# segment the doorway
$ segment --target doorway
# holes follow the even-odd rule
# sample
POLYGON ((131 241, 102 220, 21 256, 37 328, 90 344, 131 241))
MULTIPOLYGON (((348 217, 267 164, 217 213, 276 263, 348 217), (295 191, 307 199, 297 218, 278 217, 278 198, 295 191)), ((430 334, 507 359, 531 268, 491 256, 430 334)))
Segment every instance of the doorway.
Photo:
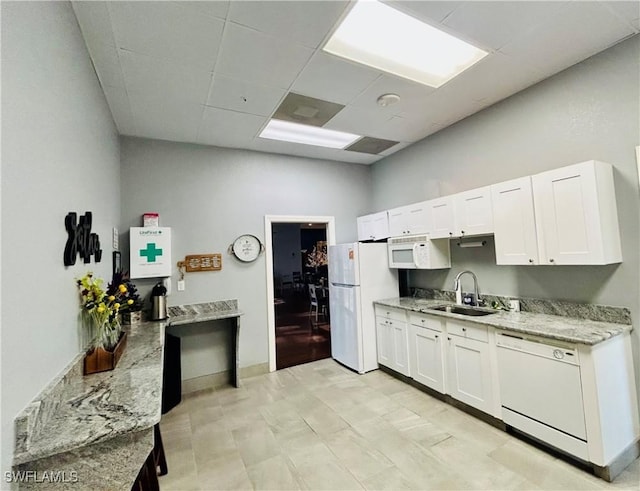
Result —
POLYGON ((330 315, 328 303, 328 276, 326 256, 327 247, 334 244, 334 218, 313 216, 265 216, 265 227, 267 288, 269 343, 269 365, 270 371, 313 361, 331 356, 330 339, 330 315))

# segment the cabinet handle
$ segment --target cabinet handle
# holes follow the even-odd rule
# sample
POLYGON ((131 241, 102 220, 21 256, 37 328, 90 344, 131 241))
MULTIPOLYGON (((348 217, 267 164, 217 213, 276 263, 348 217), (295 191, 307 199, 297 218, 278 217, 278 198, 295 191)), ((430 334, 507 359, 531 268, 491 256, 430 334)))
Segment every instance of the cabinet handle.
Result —
POLYGON ((463 327, 462 330, 464 332, 466 332, 466 328, 463 327))
POLYGON ((552 258, 551 258, 548 260, 552 263, 553 263, 556 261, 552 258))
POLYGON ((447 337, 447 338, 450 342, 451 338, 451 337, 447 337))
POLYGON ((440 337, 437 335, 434 336, 436 340, 437 339, 440 337))
POLYGON ((529 263, 533 263, 534 262, 533 259, 530 258, 528 261, 529 263))

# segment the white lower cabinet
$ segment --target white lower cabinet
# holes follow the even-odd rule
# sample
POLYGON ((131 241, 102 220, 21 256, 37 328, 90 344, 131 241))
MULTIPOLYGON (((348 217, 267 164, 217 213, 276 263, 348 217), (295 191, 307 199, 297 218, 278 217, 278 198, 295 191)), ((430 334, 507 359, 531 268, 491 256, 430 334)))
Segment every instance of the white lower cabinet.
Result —
POLYGON ((517 361, 505 365, 505 342, 499 338, 503 335, 492 327, 473 322, 385 307, 376 304, 378 363, 412 378, 418 383, 504 421, 507 425, 593 465, 595 473, 608 481, 616 477, 637 455, 637 443, 640 439, 640 426, 629 331, 593 345, 573 344, 516 333, 506 334, 516 351, 524 349, 524 337, 533 339, 533 352, 538 354, 541 344, 552 346, 550 359, 560 360, 564 357, 575 357, 576 361, 549 374, 543 371, 552 365, 536 358, 527 365, 517 356, 517 361), (519 396, 517 410, 508 409, 514 402, 514 394, 519 396))
POLYGON ((476 326, 455 321, 447 321, 447 392, 452 397, 470 406, 490 414, 494 413, 494 393, 492 368, 487 329, 485 326, 476 326))
POLYGON ((414 315, 410 313, 409 340, 409 356, 411 371, 411 377, 416 381, 441 393, 445 393, 443 344, 445 337, 443 333, 443 321, 435 317, 414 315))
POLYGON ((468 405, 493 415, 497 413, 496 408, 497 402, 495 394, 494 375, 491 360, 492 352, 490 348, 488 327, 452 320, 445 320, 440 317, 418 314, 409 314, 410 324, 409 344, 411 377, 416 381, 441 393, 446 394, 468 405))
POLYGON ((406 376, 410 376, 408 334, 408 328, 406 320, 406 313, 402 310, 376 307, 377 346, 378 354, 378 363, 406 376))

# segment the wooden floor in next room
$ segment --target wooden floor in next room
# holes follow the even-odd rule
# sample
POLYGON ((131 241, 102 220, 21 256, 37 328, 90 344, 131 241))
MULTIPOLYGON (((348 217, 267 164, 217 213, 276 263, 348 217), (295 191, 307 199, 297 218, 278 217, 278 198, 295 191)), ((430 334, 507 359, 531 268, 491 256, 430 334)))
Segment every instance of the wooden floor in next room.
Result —
POLYGON ((331 357, 330 320, 327 314, 328 307, 324 313, 322 307, 316 321, 316 311, 310 312, 310 299, 307 288, 291 289, 282 292, 275 300, 276 340, 276 368, 280 369, 331 357))

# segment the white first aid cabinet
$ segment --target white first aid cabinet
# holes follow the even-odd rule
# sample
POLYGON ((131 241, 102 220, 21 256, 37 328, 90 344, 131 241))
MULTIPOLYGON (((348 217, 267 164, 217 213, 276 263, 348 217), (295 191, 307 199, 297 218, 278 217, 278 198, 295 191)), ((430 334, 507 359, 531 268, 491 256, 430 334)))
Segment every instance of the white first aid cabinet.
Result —
POLYGON ((132 227, 130 230, 130 275, 131 279, 144 278, 167 277, 171 276, 171 228, 167 227, 132 227))

